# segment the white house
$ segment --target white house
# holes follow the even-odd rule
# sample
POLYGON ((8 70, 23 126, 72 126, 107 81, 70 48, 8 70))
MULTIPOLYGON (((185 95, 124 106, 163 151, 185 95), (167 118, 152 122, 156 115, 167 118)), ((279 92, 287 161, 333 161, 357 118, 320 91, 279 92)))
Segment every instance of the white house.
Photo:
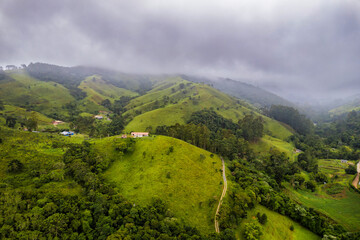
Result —
POLYGON ((103 116, 101 115, 95 115, 94 118, 100 120, 104 119, 103 118, 103 116))
POLYGON ((147 132, 131 132, 131 136, 135 137, 133 138, 142 137, 149 136, 149 133, 147 132))
POLYGON ((349 161, 347 160, 342 159, 341 162, 342 163, 347 163, 349 161))

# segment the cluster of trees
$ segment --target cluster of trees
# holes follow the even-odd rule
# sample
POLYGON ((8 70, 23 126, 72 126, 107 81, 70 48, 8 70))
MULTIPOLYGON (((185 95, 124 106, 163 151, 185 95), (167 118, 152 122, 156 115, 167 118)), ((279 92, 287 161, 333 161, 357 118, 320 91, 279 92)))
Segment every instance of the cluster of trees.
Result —
POLYGON ((238 137, 241 137, 248 141, 256 141, 260 139, 263 135, 264 127, 263 120, 260 116, 256 116, 252 114, 245 115, 243 119, 239 120, 237 124, 232 122, 231 120, 225 118, 218 114, 213 110, 209 109, 205 109, 200 111, 194 112, 191 116, 188 122, 197 125, 202 125, 206 126, 209 130, 213 132, 217 132, 220 130, 224 129, 232 131, 232 133, 238 137))
POLYGON ((83 133, 87 134, 92 137, 101 137, 117 135, 121 133, 124 128, 124 125, 123 118, 119 116, 114 117, 111 121, 101 120, 97 120, 95 119, 91 116, 78 116, 71 124, 71 128, 72 128, 77 132, 83 133))
POLYGON ((210 131, 206 126, 202 125, 196 125, 191 123, 183 125, 177 124, 170 126, 158 126, 155 132, 156 134, 169 136, 180 139, 194 145, 212 152, 217 153, 225 157, 231 158, 235 155, 240 157, 244 157, 251 154, 248 153, 252 152, 247 141, 242 138, 238 138, 231 130, 223 129, 219 130, 215 132, 210 131))
POLYGON ((158 126, 155 131, 156 134, 169 136, 180 139, 207 150, 221 155, 230 159, 235 156, 244 158, 253 155, 253 151, 250 149, 248 141, 257 141, 263 134, 263 122, 261 118, 253 115, 247 115, 236 124, 230 120, 226 119, 219 115, 214 111, 205 109, 192 114, 187 124, 184 125, 176 124, 172 126, 158 126))
POLYGON ((305 115, 300 114, 299 111, 292 107, 280 105, 272 105, 268 111, 267 114, 271 117, 277 120, 287 124, 289 125, 300 134, 303 135, 311 134, 313 132, 314 128, 312 121, 308 119, 305 115))
POLYGON ((333 148, 340 148, 345 145, 351 147, 355 149, 360 149, 360 112, 352 111, 346 115, 342 116, 330 123, 321 124, 317 126, 316 133, 325 139, 326 144, 333 148))
POLYGON ((18 118, 14 116, 8 115, 9 116, 5 116, 5 125, 10 128, 15 128, 16 124, 19 123, 21 127, 25 127, 30 131, 37 130, 38 126, 38 120, 35 113, 32 113, 30 117, 28 119, 27 117, 23 118, 18 118))

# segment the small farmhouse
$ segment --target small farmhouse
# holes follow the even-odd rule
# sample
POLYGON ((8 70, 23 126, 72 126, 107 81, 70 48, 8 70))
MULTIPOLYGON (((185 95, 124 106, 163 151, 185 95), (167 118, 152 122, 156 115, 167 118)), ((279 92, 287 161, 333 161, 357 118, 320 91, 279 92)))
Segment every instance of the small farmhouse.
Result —
POLYGON ((342 159, 341 162, 342 163, 347 163, 349 161, 347 160, 342 159))
POLYGON ((103 118, 103 116, 101 115, 95 115, 94 118, 100 120, 104 119, 103 118))
POLYGON ((147 132, 131 132, 131 136, 135 138, 140 137, 150 136, 149 135, 149 133, 147 132))
POLYGON ((56 126, 65 122, 58 120, 56 120, 51 123, 55 126, 56 126))

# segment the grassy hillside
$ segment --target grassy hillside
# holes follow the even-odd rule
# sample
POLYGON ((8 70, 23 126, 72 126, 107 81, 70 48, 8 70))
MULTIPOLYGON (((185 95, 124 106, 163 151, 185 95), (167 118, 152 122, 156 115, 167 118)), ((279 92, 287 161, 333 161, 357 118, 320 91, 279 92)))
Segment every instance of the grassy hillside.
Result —
POLYGON ((0 83, 0 95, 2 100, 6 103, 11 105, 20 106, 33 109, 39 112, 43 113, 48 114, 56 112, 63 112, 62 106, 74 100, 67 89, 61 85, 57 83, 51 82, 44 82, 36 79, 29 76, 23 71, 19 71, 12 73, 8 74, 11 78, 10 80, 2 81, 0 83))
POLYGON ((64 150, 61 145, 71 139, 56 135, 40 133, 34 133, 23 131, 18 131, 0 127, 0 137, 3 141, 0 145, 0 182, 3 190, 16 189, 26 191, 42 191, 65 194, 66 195, 76 195, 80 194, 81 190, 80 186, 71 179, 65 176, 64 164, 62 162, 62 157, 64 150), (22 173, 8 173, 8 164, 15 159, 20 160, 24 166, 22 173), (43 184, 39 187, 35 187, 36 183, 43 180, 50 179, 54 180, 43 184), (55 144, 59 146, 54 148, 55 144))
POLYGON ((264 213, 267 215, 268 219, 267 223, 263 227, 263 236, 260 238, 263 240, 281 240, 285 239, 300 240, 320 240, 321 238, 307 229, 303 227, 289 218, 280 214, 270 210, 260 205, 248 212, 248 217, 242 222, 240 226, 237 230, 237 239, 244 239, 243 234, 243 227, 245 223, 257 222, 256 215, 258 212, 262 214, 264 213), (290 226, 294 226, 294 231, 290 231, 290 226))
POLYGON ((82 112, 95 113, 102 110, 108 110, 103 106, 101 104, 103 100, 108 99, 112 102, 116 99, 118 99, 122 96, 137 96, 138 94, 127 89, 119 88, 104 80, 103 80, 102 76, 97 75, 93 75, 88 77, 80 83, 79 88, 88 95, 85 98, 81 100, 79 106, 82 112))
POLYGON ((108 98, 111 102, 118 98, 122 96, 129 96, 133 97, 138 95, 138 93, 123 88, 119 88, 103 80, 101 76, 97 75, 93 75, 88 77, 80 83, 79 87, 77 87, 83 90, 83 91, 87 93, 87 97, 84 99, 86 100, 94 102, 100 105, 102 101, 108 98))
POLYGON ((38 127, 41 128, 52 125, 52 121, 54 120, 40 113, 33 111, 27 111, 26 109, 10 105, 5 105, 5 109, 1 111, 0 110, 0 115, 5 116, 21 117, 21 118, 25 117, 28 118, 34 114, 38 121, 38 127))
POLYGON ((269 152, 271 148, 275 147, 276 148, 280 151, 285 153, 289 158, 291 162, 295 161, 295 157, 299 154, 294 152, 295 146, 291 143, 286 142, 280 139, 271 137, 266 135, 258 142, 254 144, 251 144, 252 149, 259 155, 263 155, 268 153, 269 152))
POLYGON ((216 156, 210 157, 211 153, 179 140, 162 136, 155 136, 157 137, 145 138, 136 140, 135 150, 132 154, 123 156, 121 159, 116 160, 110 168, 105 174, 106 179, 115 183, 126 198, 132 199, 136 203, 144 205, 150 202, 152 198, 157 197, 163 199, 169 204, 170 210, 174 213, 175 217, 184 219, 195 226, 203 232, 207 232, 214 231, 213 220, 217 201, 221 194, 222 189, 221 180, 221 160, 216 156), (174 151, 169 150, 172 146, 174 151))
MULTIPOLYGON (((237 122, 246 114, 254 113, 259 114, 251 106, 242 102, 207 85, 189 82, 178 77, 157 83, 153 89, 146 94, 132 100, 127 107, 129 110, 124 114, 133 116, 133 120, 129 122, 125 129, 126 132, 135 131, 143 131, 150 125, 154 131, 158 125, 172 125, 176 123, 184 124, 190 117, 191 113, 207 108, 213 108, 216 112, 224 117, 237 122)), ((291 131, 280 123, 267 117, 263 116, 265 123, 265 131, 273 136, 281 139, 285 139, 292 135, 291 131)))
POLYGON ((343 104, 342 105, 330 110, 330 112, 329 110, 330 115, 335 116, 340 115, 353 111, 360 111, 360 97, 358 96, 357 95, 354 99, 348 100, 343 104))
POLYGON ((344 170, 347 166, 347 164, 340 163, 340 160, 330 159, 321 159, 319 162, 319 170, 324 173, 330 178, 336 175, 338 176, 330 180, 326 185, 322 184, 318 185, 317 190, 313 192, 302 190, 295 190, 289 186, 287 187, 289 195, 294 199, 309 207, 311 207, 327 215, 351 231, 360 231, 360 210, 357 206, 360 201, 360 194, 357 193, 349 189, 349 184, 353 178, 353 175, 345 174, 344 170))

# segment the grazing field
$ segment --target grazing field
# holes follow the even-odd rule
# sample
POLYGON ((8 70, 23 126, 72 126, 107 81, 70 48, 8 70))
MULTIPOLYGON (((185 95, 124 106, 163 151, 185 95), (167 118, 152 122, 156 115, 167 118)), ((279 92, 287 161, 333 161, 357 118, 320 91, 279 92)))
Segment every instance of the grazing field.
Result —
POLYGON ((108 170, 103 174, 108 181, 114 182, 124 196, 132 200, 137 204, 144 205, 150 203, 153 198, 159 198, 165 200, 175 217, 185 220, 203 232, 209 232, 214 231, 213 220, 218 200, 222 192, 221 161, 219 157, 211 155, 211 153, 179 140, 168 137, 160 136, 136 139, 135 151, 131 154, 127 154, 116 160, 108 170))
POLYGON ((296 157, 299 154, 294 152, 295 146, 291 143, 286 142, 280 139, 272 137, 265 135, 260 141, 256 143, 251 145, 252 149, 259 155, 263 155, 269 153, 270 149, 275 147, 276 148, 280 151, 285 153, 289 158, 291 162, 295 161, 296 157))
POLYGON ((266 214, 268 219, 266 224, 261 226, 263 226, 263 236, 261 236, 261 240, 282 240, 286 239, 299 240, 320 240, 321 238, 307 229, 303 227, 289 218, 280 214, 270 210, 265 207, 258 205, 252 210, 248 212, 248 216, 241 224, 236 233, 238 239, 244 240, 243 233, 243 229, 244 223, 257 222, 256 215, 259 211, 260 214, 266 214), (290 230, 290 226, 295 226, 293 231, 290 230))
POLYGON ((39 129, 43 128, 47 126, 52 126, 52 121, 54 120, 40 113, 33 111, 27 111, 26 109, 19 107, 18 107, 11 105, 4 105, 5 109, 1 111, 0 110, 0 114, 2 114, 5 116, 10 116, 24 118, 24 117, 28 118, 32 116, 35 116, 38 121, 38 125, 39 129))
POLYGON ((20 72, 9 74, 12 79, 9 81, 4 82, 0 82, 0 95, 5 103, 12 105, 32 107, 36 111, 46 114, 55 113, 66 113, 62 107, 64 105, 74 100, 74 99, 70 94, 69 90, 64 87, 60 84, 52 82, 46 82, 38 80, 29 76, 24 72, 20 72))
POLYGON ((344 170, 347 166, 347 163, 341 163, 340 160, 334 159, 319 159, 319 171, 325 173, 330 179, 327 184, 319 184, 316 191, 312 192, 305 190, 295 190, 287 184, 288 194, 294 199, 309 207, 311 207, 323 213, 344 226, 350 231, 360 231, 360 208, 358 207, 360 203, 360 194, 355 192, 349 188, 349 184, 354 176, 346 174, 344 170))
POLYGON ((101 76, 95 75, 88 77, 81 82, 78 88, 82 89, 87 95, 81 102, 81 109, 82 111, 94 113, 101 110, 107 110, 101 104, 103 100, 108 99, 112 102, 119 99, 122 96, 128 96, 133 97, 138 95, 137 93, 121 88, 119 88, 103 80, 101 76))

